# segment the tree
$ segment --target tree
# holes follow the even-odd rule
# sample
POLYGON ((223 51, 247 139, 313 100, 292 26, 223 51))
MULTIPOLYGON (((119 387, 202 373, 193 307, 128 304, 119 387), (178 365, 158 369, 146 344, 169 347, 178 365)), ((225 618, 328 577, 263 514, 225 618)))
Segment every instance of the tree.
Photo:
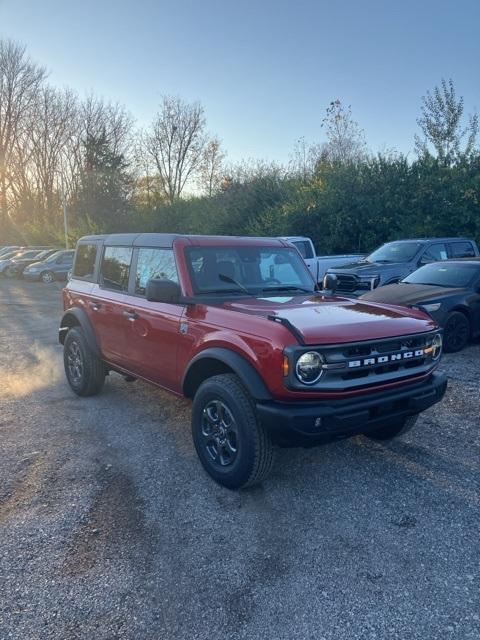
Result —
POLYGON ((166 198, 171 203, 181 195, 187 184, 198 172, 203 158, 203 154, 206 142, 205 131, 205 118, 203 109, 199 103, 188 104, 177 97, 165 96, 162 101, 160 110, 156 116, 146 139, 147 150, 162 180, 162 185, 166 198))
POLYGON ((78 134, 76 129, 78 110, 78 103, 75 95, 68 89, 61 91, 48 86, 41 88, 33 105, 32 116, 26 129, 24 153, 28 150, 29 164, 29 172, 39 215, 42 221, 53 221, 59 202, 58 194, 62 192, 67 178, 67 160, 65 153, 69 142, 78 134))
POLYGON ((0 230, 5 231, 9 221, 9 194, 12 184, 14 171, 13 160, 15 152, 18 147, 25 123, 33 104, 38 91, 46 75, 45 70, 30 60, 24 47, 10 40, 0 40, 0 230))
POLYGON ((225 172, 224 162, 227 154, 222 150, 220 141, 217 137, 213 137, 205 145, 202 158, 199 167, 199 175, 198 180, 199 184, 206 193, 208 197, 212 197, 217 192, 221 185, 225 172))
POLYGON ((295 143, 293 151, 290 157, 289 166, 290 173, 294 176, 299 177, 305 182, 312 177, 317 162, 321 154, 321 147, 317 144, 310 144, 306 142, 305 137, 301 136, 295 143))
POLYGON ((367 148, 364 133, 352 116, 351 107, 344 107, 339 99, 330 103, 326 111, 326 115, 322 122, 322 127, 326 129, 327 142, 319 149, 320 153, 320 159, 325 159, 334 162, 344 163, 362 160, 367 157, 367 148))
POLYGON ((422 97, 421 117, 416 120, 424 136, 415 135, 415 146, 419 156, 427 155, 432 146, 438 160, 446 164, 451 164, 457 161, 463 156, 468 156, 473 152, 478 132, 479 123, 477 114, 469 115, 467 124, 463 125, 464 107, 464 97, 457 98, 453 81, 442 79, 441 86, 436 86, 432 93, 428 91, 426 96, 422 97))
POLYGON ((112 141, 105 130, 97 134, 90 133, 82 144, 84 157, 80 178, 80 186, 74 202, 74 211, 79 218, 92 220, 98 228, 105 232, 125 229, 128 223, 128 217, 131 212, 130 197, 133 185, 133 181, 127 170, 128 166, 123 154, 116 152, 112 141))

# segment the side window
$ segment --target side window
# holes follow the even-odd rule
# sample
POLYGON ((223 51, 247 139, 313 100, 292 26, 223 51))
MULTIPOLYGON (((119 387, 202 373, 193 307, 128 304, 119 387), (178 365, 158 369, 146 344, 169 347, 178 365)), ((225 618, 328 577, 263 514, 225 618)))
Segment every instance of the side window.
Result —
POLYGON ((311 244, 307 241, 297 241, 293 243, 301 254, 302 258, 306 259, 310 259, 313 258, 313 254, 311 244))
POLYGON ((135 294, 144 296, 148 280, 152 278, 161 278, 173 281, 178 283, 178 275, 172 249, 150 248, 139 248, 138 255, 135 280, 135 294))
POLYGON ((120 291, 127 291, 132 253, 132 248, 120 247, 105 247, 100 273, 100 283, 105 288, 120 291))
POLYGON ((426 263, 443 260, 446 260, 448 257, 446 246, 444 243, 438 243, 429 246, 424 252, 421 259, 421 263, 426 263))
POLYGON ((77 249, 76 254, 75 263, 72 276, 84 279, 89 281, 93 281, 94 275, 97 252, 97 244, 80 244, 77 249))
POLYGON ((455 242, 451 244, 452 256, 454 258, 470 257, 474 257, 475 253, 472 244, 469 242, 455 242))

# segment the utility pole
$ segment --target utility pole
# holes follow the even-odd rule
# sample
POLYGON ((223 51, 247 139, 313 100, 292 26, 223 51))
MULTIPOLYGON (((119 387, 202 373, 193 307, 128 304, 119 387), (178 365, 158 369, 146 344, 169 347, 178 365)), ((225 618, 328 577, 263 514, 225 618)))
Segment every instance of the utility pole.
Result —
POLYGON ((63 171, 61 171, 61 190, 63 210, 64 227, 65 243, 65 248, 69 250, 68 232, 67 209, 66 203, 64 186, 63 171))

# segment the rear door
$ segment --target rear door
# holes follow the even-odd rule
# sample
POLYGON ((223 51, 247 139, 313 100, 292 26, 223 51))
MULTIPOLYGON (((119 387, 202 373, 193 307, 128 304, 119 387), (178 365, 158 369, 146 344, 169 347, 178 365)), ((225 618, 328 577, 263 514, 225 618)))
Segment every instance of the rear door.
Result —
POLYGON ((54 270, 58 278, 64 278, 72 267, 74 251, 64 251, 56 258, 54 270))
POLYGON ((182 305, 147 301, 145 296, 146 284, 150 278, 163 278, 178 282, 178 273, 172 248, 146 247, 135 248, 129 291, 124 301, 124 310, 127 323, 126 332, 126 366, 128 370, 173 391, 179 391, 177 367, 177 352, 181 340, 185 339, 180 326, 185 307, 182 305))
POLYGON ((98 282, 91 291, 89 302, 89 311, 100 349, 104 358, 112 363, 124 366, 128 323, 127 317, 125 313, 128 286, 133 250, 131 246, 111 246, 105 245, 102 254, 98 282))

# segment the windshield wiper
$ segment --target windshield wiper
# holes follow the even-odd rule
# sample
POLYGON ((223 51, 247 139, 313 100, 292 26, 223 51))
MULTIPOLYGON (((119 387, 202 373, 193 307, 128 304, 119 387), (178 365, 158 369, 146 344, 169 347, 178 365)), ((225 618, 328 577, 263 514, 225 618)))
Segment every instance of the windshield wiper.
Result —
POLYGON ((247 291, 243 291, 242 289, 212 289, 210 290, 206 290, 198 292, 198 294, 203 295, 209 295, 228 294, 247 295, 252 296, 253 294, 247 291))
POLYGON ((221 281, 236 285, 241 290, 248 295, 252 295, 252 294, 243 284, 239 282, 227 275, 223 274, 219 274, 219 278, 221 281))
POLYGON ((263 287, 262 292, 276 291, 299 291, 307 293, 314 293, 314 291, 310 289, 304 287, 289 285, 284 285, 286 286, 281 286, 264 288, 263 287))

